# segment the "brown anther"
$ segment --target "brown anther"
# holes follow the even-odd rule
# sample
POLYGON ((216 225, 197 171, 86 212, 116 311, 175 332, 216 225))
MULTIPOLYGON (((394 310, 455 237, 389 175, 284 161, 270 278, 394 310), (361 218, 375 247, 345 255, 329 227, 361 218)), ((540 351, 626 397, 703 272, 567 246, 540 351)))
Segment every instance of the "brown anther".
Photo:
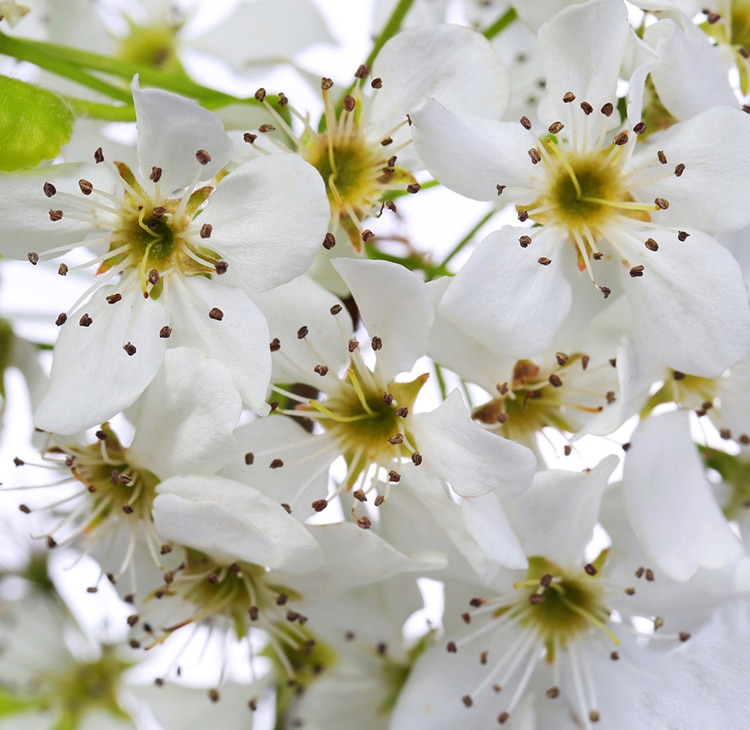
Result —
POLYGON ((321 512, 326 508, 328 504, 327 500, 323 499, 319 499, 314 501, 311 506, 315 512, 321 512))
POLYGON ((529 596, 529 603, 532 605, 537 605, 542 603, 546 600, 544 594, 534 593, 529 596))
POLYGON ((584 371, 586 370, 590 361, 590 357, 589 356, 584 354, 581 359, 581 364, 584 371))
POLYGON ((384 393, 383 396, 383 402, 386 406, 390 406, 394 400, 394 396, 392 394, 388 393, 384 393))
POLYGON ((547 266, 551 263, 551 259, 550 259, 546 257, 539 257, 537 261, 540 265, 547 266))
POLYGON ((286 503, 280 503, 280 505, 288 514, 292 514, 292 509, 290 505, 286 503))
POLYGON ((408 416, 408 408, 404 406, 405 407, 400 407, 395 411, 395 415, 398 417, 405 418, 408 416))
POLYGON ((55 321, 56 326, 62 326, 67 320, 67 314, 64 313, 60 313, 55 321))
POLYGON ((104 157, 103 152, 101 147, 100 147, 96 149, 94 153, 94 157, 95 163, 99 164, 100 163, 104 161, 104 157))
POLYGON ((488 651, 482 651, 480 654, 480 664, 482 665, 486 665, 488 661, 488 651))
POLYGON ((148 280, 152 285, 157 285, 160 280, 160 275, 157 269, 153 269, 149 271, 147 276, 148 280))
POLYGON ((257 138, 258 135, 250 133, 251 132, 246 132, 243 134, 243 138, 244 142, 249 144, 253 144, 257 138))
POLYGON ((251 621, 257 621, 259 617, 259 608, 256 606, 251 606, 248 611, 249 617, 251 621))
POLYGON ((419 466, 423 463, 423 459, 422 455, 417 452, 413 452, 411 455, 411 459, 413 463, 415 466, 419 466))
POLYGON ((288 97, 282 92, 278 92, 278 105, 282 108, 286 107, 289 103, 288 97))
POLYGON ((562 99, 564 103, 572 103, 575 99, 576 98, 572 91, 568 91, 563 95, 562 99))
POLYGON ((370 68, 364 64, 360 64, 355 72, 354 77, 361 80, 367 77, 370 72, 370 68))
POLYGON ((336 245, 336 241, 335 237, 332 233, 328 232, 326 235, 322 244, 325 249, 328 250, 332 249, 336 245))
POLYGON ((614 111, 614 107, 612 103, 608 102, 602 106, 600 110, 603 115, 607 117, 610 117, 614 111))
POLYGON ((318 364, 314 367, 313 371, 320 376, 323 377, 327 375, 330 369, 324 365, 318 364))
POLYGON ((653 251, 657 251, 659 247, 657 242, 652 238, 648 238, 645 242, 645 246, 648 250, 653 251))
POLYGON ((332 80, 333 79, 331 79, 327 77, 322 77, 321 80, 321 88, 324 92, 332 88, 334 84, 332 80))
POLYGON ((564 128, 564 124, 560 121, 556 121, 550 124, 548 128, 548 132, 552 134, 556 134, 560 132, 564 128))
POLYGON ((276 130, 275 126, 269 123, 263 123, 265 124, 261 124, 258 128, 258 131, 262 133, 268 133, 272 132, 276 130))
POLYGON ((638 265, 633 267, 629 271, 630 276, 634 278, 642 277, 644 272, 644 265, 638 265))
POLYGON ((629 596, 635 595, 636 591, 634 587, 628 587, 624 589, 625 594, 629 596))
POLYGON ((362 502, 366 502, 367 498, 365 492, 361 489, 356 489, 352 494, 352 495, 357 501, 362 502))
POLYGON ((568 444, 567 443, 564 447, 564 455, 566 456, 570 456, 572 452, 572 446, 568 444))
POLYGON ((160 554, 163 555, 170 554, 173 550, 172 546, 171 546, 167 544, 164 544, 160 546, 160 554))
POLYGON ((681 631, 683 632, 679 632, 678 636, 679 640, 683 643, 687 641, 691 638, 691 634, 688 632, 681 631))
MULTIPOLYGON (((384 137, 380 142, 381 146, 387 146, 393 143, 393 141, 392 137, 384 137)), ((389 165, 390 168, 393 165, 389 165)))
POLYGON ((45 195, 49 198, 53 197, 57 191, 55 185, 49 182, 45 182, 43 186, 43 191, 45 195))
POLYGON ((343 106, 344 110, 348 112, 352 112, 356 106, 356 102, 355 98, 350 95, 346 95, 343 101, 343 106))
MULTIPOLYGON (((266 92, 265 88, 261 87, 255 92, 254 97, 257 101, 262 102, 264 101, 266 96, 266 92)), ((331 84, 332 86, 332 81, 331 84)))
POLYGON ((373 79, 371 82, 371 87, 375 89, 379 89, 382 88, 382 79, 378 77, 378 78, 373 79))
POLYGON ((720 437, 724 440, 729 440, 732 438, 730 429, 724 428, 719 430, 719 434, 720 432, 720 437))
POLYGON ((688 238, 690 234, 684 231, 679 231, 677 236, 679 241, 683 242, 688 238))
POLYGON ((554 699, 560 696, 560 691, 558 687, 552 687, 546 691, 546 696, 551 699, 554 699))
POLYGON ((596 261, 600 261, 603 257, 603 253, 597 251, 592 253, 592 259, 596 261))
POLYGON ((348 341, 348 351, 351 353, 357 350, 359 346, 359 341, 355 338, 353 338, 348 341))
POLYGON ((447 644, 446 648, 449 654, 450 653, 457 653, 457 648, 455 642, 451 641, 450 640, 447 644))
POLYGON ((505 724, 509 718, 510 717, 509 713, 505 712, 501 712, 498 716, 498 723, 501 724, 505 724))
POLYGON ((683 163, 679 163, 674 169, 674 173, 676 177, 681 177, 685 170, 685 166, 683 163))
POLYGON ((371 520, 366 516, 356 516, 355 514, 355 519, 359 528, 364 529, 371 529, 371 520))
POLYGON ((667 158, 665 154, 661 149, 657 153, 657 157, 660 163, 666 165, 668 162, 667 158))
POLYGON ((54 549, 57 545, 57 543, 51 535, 48 535, 45 540, 47 548, 50 549, 54 549))
POLYGON ((660 197, 656 197, 654 203, 658 209, 665 210, 669 208, 669 202, 665 199, 660 197))
POLYGON ((382 339, 378 336, 373 336, 371 342, 371 346, 374 351, 378 351, 382 349, 383 344, 382 339))
POLYGON ((136 353, 137 349, 136 348, 131 342, 127 342, 127 343, 123 345, 123 349, 127 354, 128 356, 132 356, 136 353))
POLYGON ((642 566, 635 571, 635 577, 639 579, 642 578, 645 573, 646 569, 642 566))
POLYGON ((523 116, 519 119, 520 123, 526 130, 530 130, 532 128, 532 124, 528 117, 524 116, 523 116))
POLYGON ((279 339, 278 338, 274 338, 269 344, 269 348, 271 352, 276 352, 280 350, 281 348, 281 344, 279 339))
POLYGON ((598 572, 596 568, 593 564, 589 563, 584 566, 584 571, 587 575, 591 576, 595 576, 598 572))
POLYGON ((397 472, 394 470, 390 470, 388 473, 388 481, 392 483, 398 483, 401 479, 401 475, 397 472))
POLYGON ((473 705, 473 701, 470 695, 465 695, 461 698, 463 703, 467 708, 472 706, 473 705))
POLYGON ((85 313, 80 319, 78 324, 82 327, 88 327, 93 323, 93 319, 90 317, 88 313, 85 313))
POLYGON ((518 210, 517 217, 520 222, 524 222, 529 219, 528 211, 521 209, 522 210, 518 210))
POLYGON ((66 276, 69 270, 68 266, 64 263, 60 263, 57 273, 61 276, 66 276))
POLYGON ((585 101, 581 102, 580 107, 584 113, 587 116, 591 114, 594 110, 593 106, 589 103, 585 101))
POLYGON ((98 588, 95 586, 91 586, 86 588, 86 592, 90 594, 93 594, 98 593, 98 588))
POLYGON ((497 191, 497 195, 500 196, 506 188, 508 186, 497 184, 496 187, 497 191))
POLYGON ((549 376, 548 381, 556 388, 560 387, 564 384, 562 380, 557 374, 553 373, 549 376))
POLYGON ((739 436, 738 440, 742 445, 746 445, 750 444, 750 436, 747 436, 749 435, 743 433, 739 436))
POLYGON ((744 60, 750 58, 750 53, 744 46, 741 46, 738 48, 738 52, 744 60))
POLYGON ((303 339, 309 334, 309 330, 307 326, 303 326, 298 329, 296 334, 298 339, 303 339))
POLYGON ((63 217, 63 210, 57 210, 49 209, 49 217, 51 221, 55 222, 61 220, 63 217))
POLYGON ((334 316, 338 314, 342 311, 343 307, 339 304, 335 304, 329 309, 330 314, 334 315, 334 316))
POLYGON ((210 700, 215 703, 219 700, 219 691, 213 688, 209 690, 208 695, 210 700))
POLYGON ((613 144, 616 146, 620 146, 624 145, 628 142, 629 136, 627 131, 623 131, 617 134, 613 140, 613 144))
POLYGON ((716 24, 721 19, 721 15, 717 13, 713 12, 708 12, 707 15, 706 19, 709 24, 716 24))
POLYGON ((398 445, 403 443, 404 439, 403 435, 399 433, 392 436, 388 438, 388 442, 392 445, 398 445))
POLYGON ((165 325, 160 329, 159 333, 159 337, 163 339, 167 339, 171 336, 172 330, 172 328, 167 325, 165 325))
POLYGON ((224 315, 221 309, 217 308, 218 307, 213 307, 208 314, 209 318, 217 321, 221 321, 223 319, 224 315))
POLYGON ((150 180, 155 183, 159 182, 162 176, 163 172, 162 168, 157 166, 153 166, 149 178, 150 180))
POLYGON ((211 224, 207 223, 204 223, 201 228, 199 234, 202 239, 207 239, 211 237, 212 232, 213 228, 211 224))
POLYGON ((640 121, 633 126, 633 132, 638 135, 643 134, 646 130, 647 126, 644 121, 640 121))
POLYGON ((385 501, 385 496, 383 495, 378 495, 374 501, 374 506, 376 507, 380 507, 385 501))
POLYGON ((366 242, 375 237, 375 233, 371 230, 370 229, 366 229, 362 231, 361 237, 364 242, 366 242))
POLYGON ((522 248, 526 248, 527 247, 532 243, 532 238, 527 235, 523 235, 519 237, 519 243, 522 248))
POLYGON ((591 710, 589 713, 589 720, 594 723, 598 721, 599 723, 600 717, 599 713, 595 710, 591 710))
POLYGON ((542 587, 547 588, 552 584, 554 578, 552 574, 547 573, 540 577, 539 583, 542 587))
POLYGON ((408 185, 406 189, 408 193, 412 194, 416 194, 421 189, 421 185, 418 183, 411 183, 413 184, 408 185))
POLYGON ((559 366, 563 366, 569 361, 569 357, 566 353, 560 352, 556 352, 555 355, 556 360, 559 366))
POLYGON ((476 608, 481 606, 485 604, 486 600, 485 599, 477 598, 473 598, 469 601, 469 605, 476 608))
POLYGON ((27 258, 31 264, 36 266, 37 265, 39 260, 39 255, 34 252, 30 252, 27 254, 27 258))
POLYGON ((20 504, 19 506, 19 510, 25 514, 30 514, 31 510, 28 506, 24 504, 20 504))
POLYGON ((541 161, 542 157, 540 151, 536 148, 532 148, 528 150, 529 159, 530 157, 532 164, 537 164, 541 161))
POLYGON ((280 468, 284 466, 284 463, 282 459, 276 458, 270 462, 269 467, 271 469, 275 469, 280 468))

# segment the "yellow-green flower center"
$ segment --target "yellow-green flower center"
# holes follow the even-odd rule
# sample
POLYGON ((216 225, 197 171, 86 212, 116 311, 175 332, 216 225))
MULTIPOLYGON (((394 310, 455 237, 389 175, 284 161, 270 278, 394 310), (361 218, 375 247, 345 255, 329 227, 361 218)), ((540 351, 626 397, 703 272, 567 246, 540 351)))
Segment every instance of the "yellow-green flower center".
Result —
POLYGON ((139 26, 131 23, 129 34, 119 40, 119 47, 116 56, 122 60, 158 69, 171 74, 184 73, 177 54, 176 32, 180 27, 167 24, 161 24, 146 26, 139 26))

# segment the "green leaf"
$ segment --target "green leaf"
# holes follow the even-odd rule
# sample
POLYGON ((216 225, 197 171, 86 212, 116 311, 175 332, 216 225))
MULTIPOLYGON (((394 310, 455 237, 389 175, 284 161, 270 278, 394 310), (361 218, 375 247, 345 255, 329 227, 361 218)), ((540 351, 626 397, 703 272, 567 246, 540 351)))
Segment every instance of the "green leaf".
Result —
POLYGON ((0 687, 0 718, 40 709, 38 701, 34 698, 24 698, 13 694, 4 688, 0 687))
POLYGON ((41 162, 55 157, 72 134, 74 115, 65 103, 54 93, 10 77, 0 75, 0 170, 9 171, 35 166, 41 162))

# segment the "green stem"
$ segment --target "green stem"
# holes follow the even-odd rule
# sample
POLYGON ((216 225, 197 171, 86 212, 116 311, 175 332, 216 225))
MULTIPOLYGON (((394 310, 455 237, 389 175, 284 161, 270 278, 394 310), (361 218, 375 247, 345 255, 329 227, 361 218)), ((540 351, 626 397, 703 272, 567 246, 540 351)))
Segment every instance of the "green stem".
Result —
POLYGON ((449 263, 473 238, 482 226, 497 212, 493 209, 484 215, 449 253, 442 262, 438 265, 437 269, 444 272, 446 275, 450 273, 447 269, 449 263))
POLYGON ((56 44, 7 36, 0 32, 0 53, 30 62, 122 101, 130 101, 130 96, 127 90, 112 86, 82 70, 86 69, 119 77, 129 81, 137 74, 141 83, 148 86, 154 86, 192 98, 210 100, 214 103, 258 102, 254 100, 242 100, 235 97, 195 83, 185 77, 162 72, 147 66, 56 44))
POLYGON ((442 371, 442 367, 435 361, 433 364, 437 382, 443 400, 447 399, 447 385, 442 371))
MULTIPOLYGON (((372 49, 364 62, 367 67, 371 68, 373 63, 378 55, 384 44, 399 31, 406 15, 410 10, 414 0, 399 0, 390 17, 375 41, 372 49)), ((360 81, 354 81, 346 90, 341 98, 341 104, 346 96, 351 94, 352 91, 360 81)))
POLYGON ((91 118, 108 121, 127 122, 132 122, 136 120, 135 110, 132 105, 113 105, 91 101, 69 96, 60 95, 65 101, 77 117, 91 118))
POLYGON ((498 35, 514 22, 516 21, 518 17, 515 9, 511 7, 499 18, 481 33, 490 40, 498 35))

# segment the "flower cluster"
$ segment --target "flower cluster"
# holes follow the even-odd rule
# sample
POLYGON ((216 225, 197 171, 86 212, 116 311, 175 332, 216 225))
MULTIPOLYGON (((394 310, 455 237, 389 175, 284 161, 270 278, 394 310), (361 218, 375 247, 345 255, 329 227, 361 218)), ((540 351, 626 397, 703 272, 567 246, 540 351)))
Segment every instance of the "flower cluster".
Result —
POLYGON ((0 726, 9 727, 191 730, 203 727, 349 730, 722 728, 747 728, 750 570, 750 268, 744 238, 750 230, 750 77, 747 3, 731 0, 707 8, 689 1, 378 2, 369 54, 351 68, 317 69, 316 46, 337 42, 325 24, 336 2, 238 0, 223 19, 206 14, 209 4, 67 2, 64 18, 54 2, 0 2, 0 187, 0 301, 0 404, 4 408, 0 579, 0 726), (217 89, 200 59, 226 76, 217 89))

